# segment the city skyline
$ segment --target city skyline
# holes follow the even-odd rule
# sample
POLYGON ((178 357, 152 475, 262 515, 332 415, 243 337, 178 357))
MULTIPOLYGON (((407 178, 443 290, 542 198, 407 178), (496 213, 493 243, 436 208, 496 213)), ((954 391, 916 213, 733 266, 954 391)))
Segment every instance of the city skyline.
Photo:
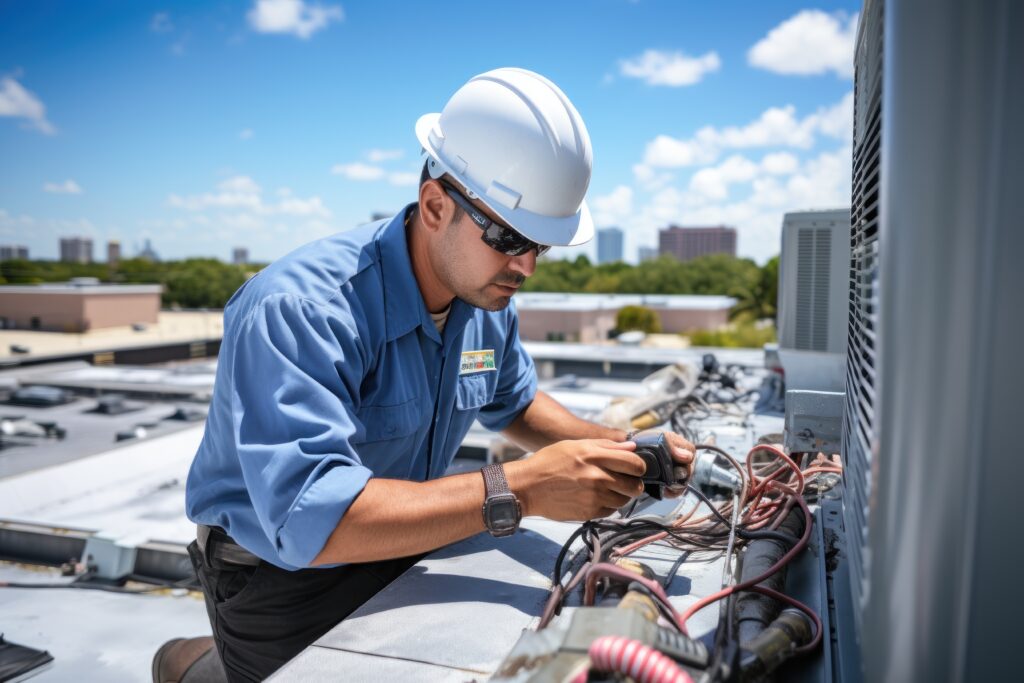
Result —
MULTIPOLYGON (((487 50, 467 50, 463 40, 437 40, 425 53, 422 28, 439 22, 432 9, 398 2, 313 4, 290 0, 291 13, 273 13, 276 2, 99 2, 18 3, 0 7, 0 142, 9 161, 0 167, 0 243, 25 244, 36 258, 56 258, 57 237, 81 233, 100 245, 115 239, 127 246, 157 239, 165 257, 212 256, 228 261, 232 244, 246 243, 255 261, 269 261, 312 239, 360 225, 374 212, 394 212, 414 199, 420 161, 412 128, 418 115, 439 110, 466 78, 495 67, 518 64, 553 79, 581 111, 593 141, 595 164, 588 199, 598 227, 618 226, 624 230, 624 257, 635 263, 638 247, 656 244, 658 230, 671 223, 736 225, 739 254, 762 262, 778 251, 782 215, 789 210, 848 204, 853 37, 857 26, 857 3, 723 3, 689 6, 665 1, 525 2, 511 16, 498 6, 451 3, 443 21, 450 36, 488 31, 487 50), (573 25, 584 39, 565 42, 565 25, 573 25)), ((555 258, 596 257, 596 242, 583 247, 554 250, 555 258)))

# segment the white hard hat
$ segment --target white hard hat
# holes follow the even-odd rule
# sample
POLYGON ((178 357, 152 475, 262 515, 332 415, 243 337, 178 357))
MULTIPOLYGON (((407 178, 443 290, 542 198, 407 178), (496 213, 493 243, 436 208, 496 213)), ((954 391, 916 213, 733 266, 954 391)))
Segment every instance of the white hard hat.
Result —
POLYGON ((506 223, 532 241, 547 245, 570 246, 590 241, 594 233, 593 221, 584 199, 591 177, 592 155, 590 139, 582 118, 564 93, 554 83, 536 73, 521 68, 501 68, 475 76, 453 95, 442 112, 421 116, 416 125, 417 136, 428 157, 429 174, 435 179, 446 173, 462 185, 469 197, 480 200, 506 223))

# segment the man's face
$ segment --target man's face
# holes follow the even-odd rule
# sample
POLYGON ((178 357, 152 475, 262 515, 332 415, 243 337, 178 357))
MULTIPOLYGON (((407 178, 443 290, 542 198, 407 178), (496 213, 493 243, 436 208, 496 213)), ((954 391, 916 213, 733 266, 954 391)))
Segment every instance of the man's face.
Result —
MULTIPOLYGON (((509 256, 496 251, 481 240, 481 230, 465 212, 460 211, 458 220, 451 222, 440 237, 437 258, 439 279, 459 298, 476 307, 490 311, 500 311, 508 306, 511 298, 523 283, 535 271, 537 255, 535 249, 518 256, 509 256)), ((496 216, 478 201, 472 201, 475 207, 493 220, 497 220, 496 216)))

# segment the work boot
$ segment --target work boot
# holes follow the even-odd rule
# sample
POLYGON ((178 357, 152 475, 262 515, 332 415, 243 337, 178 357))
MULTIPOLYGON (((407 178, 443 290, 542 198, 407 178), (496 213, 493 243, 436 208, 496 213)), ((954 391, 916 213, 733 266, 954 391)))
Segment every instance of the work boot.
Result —
MULTIPOLYGON (((166 642, 158 650, 154 657, 152 664, 153 683, 181 683, 186 680, 186 676, 196 663, 201 659, 218 659, 217 655, 213 638, 209 636, 191 638, 176 638, 166 642)), ((225 680, 218 660, 216 668, 220 674, 217 678, 225 680)))

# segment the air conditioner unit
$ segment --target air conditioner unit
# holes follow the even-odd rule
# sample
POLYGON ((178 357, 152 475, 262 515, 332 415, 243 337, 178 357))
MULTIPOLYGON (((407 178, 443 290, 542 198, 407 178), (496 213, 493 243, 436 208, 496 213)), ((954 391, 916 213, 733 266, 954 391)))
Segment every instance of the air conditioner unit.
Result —
POLYGON ((787 390, 843 391, 845 382, 844 364, 846 346, 850 256, 850 211, 846 209, 788 212, 783 221, 779 282, 779 357, 786 375, 787 390))

